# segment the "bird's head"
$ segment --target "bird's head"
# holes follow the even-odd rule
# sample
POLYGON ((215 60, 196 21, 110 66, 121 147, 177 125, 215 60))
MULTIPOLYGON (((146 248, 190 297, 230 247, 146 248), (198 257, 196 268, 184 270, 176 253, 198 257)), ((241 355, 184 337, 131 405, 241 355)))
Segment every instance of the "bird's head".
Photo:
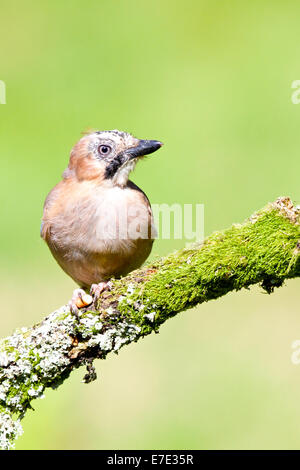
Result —
POLYGON ((79 181, 86 180, 91 180, 106 181, 111 184, 123 187, 127 184, 129 174, 134 168, 138 160, 144 156, 154 152, 160 148, 163 144, 159 141, 153 140, 141 140, 134 137, 131 134, 115 130, 109 131, 96 131, 89 133, 80 139, 78 143, 73 147, 70 157, 69 165, 64 174, 64 178, 76 177, 79 181))

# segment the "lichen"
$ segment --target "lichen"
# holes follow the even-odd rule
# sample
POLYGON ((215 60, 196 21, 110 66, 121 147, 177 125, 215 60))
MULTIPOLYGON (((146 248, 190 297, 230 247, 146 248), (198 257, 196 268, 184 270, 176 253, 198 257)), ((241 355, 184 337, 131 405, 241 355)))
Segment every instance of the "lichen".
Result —
POLYGON ((15 441, 23 432, 23 430, 19 419, 14 420, 10 414, 1 412, 0 415, 0 448, 4 450, 9 450, 15 447, 15 441))

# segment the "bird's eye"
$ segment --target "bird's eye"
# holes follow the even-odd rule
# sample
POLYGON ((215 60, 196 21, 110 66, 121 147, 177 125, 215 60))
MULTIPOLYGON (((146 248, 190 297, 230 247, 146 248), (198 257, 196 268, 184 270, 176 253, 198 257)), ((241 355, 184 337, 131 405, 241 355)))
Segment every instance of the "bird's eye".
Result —
POLYGON ((108 155, 111 151, 111 147, 107 145, 100 145, 98 148, 100 154, 103 155, 108 155))

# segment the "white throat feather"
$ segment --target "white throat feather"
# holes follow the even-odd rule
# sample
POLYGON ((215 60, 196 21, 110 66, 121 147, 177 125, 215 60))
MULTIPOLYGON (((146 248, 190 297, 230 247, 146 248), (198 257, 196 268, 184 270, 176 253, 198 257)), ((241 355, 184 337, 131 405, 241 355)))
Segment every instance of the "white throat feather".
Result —
POLYGON ((126 162, 120 167, 116 173, 113 178, 113 184, 122 187, 126 186, 126 185, 128 181, 130 172, 134 170, 135 167, 138 159, 134 158, 126 162))

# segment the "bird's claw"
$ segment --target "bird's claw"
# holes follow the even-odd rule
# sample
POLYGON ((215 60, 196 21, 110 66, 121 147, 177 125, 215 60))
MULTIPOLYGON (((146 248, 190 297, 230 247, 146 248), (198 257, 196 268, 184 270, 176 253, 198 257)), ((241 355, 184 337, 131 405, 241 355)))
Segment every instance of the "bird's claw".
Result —
POLYGON ((93 296, 95 301, 98 301, 102 292, 103 292, 106 290, 111 290, 111 283, 109 282, 101 282, 97 284, 92 284, 90 290, 90 295, 93 296))
POLYGON ((72 297, 68 304, 70 309, 70 312, 76 316, 78 319, 79 315, 79 309, 80 309, 89 305, 93 302, 93 298, 82 289, 74 289, 72 297))

